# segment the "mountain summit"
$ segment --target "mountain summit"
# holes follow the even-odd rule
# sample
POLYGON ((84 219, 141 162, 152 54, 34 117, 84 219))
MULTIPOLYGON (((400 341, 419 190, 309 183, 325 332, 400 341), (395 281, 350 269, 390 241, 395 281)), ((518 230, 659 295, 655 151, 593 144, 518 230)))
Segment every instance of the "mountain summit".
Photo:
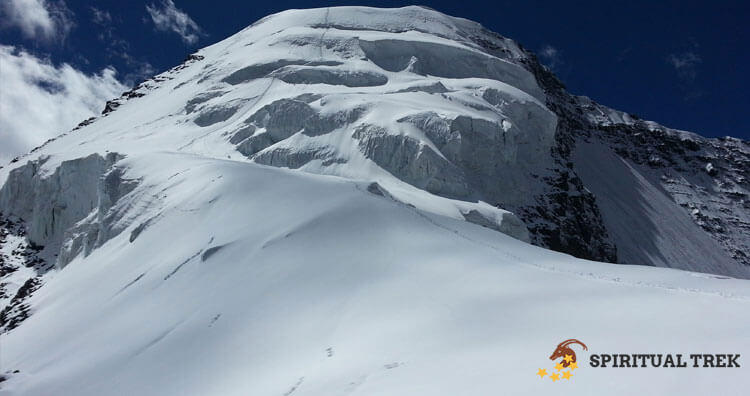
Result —
MULTIPOLYGON (((735 139, 705 139, 690 133, 673 130, 568 94, 559 81, 530 53, 512 41, 467 20, 450 17, 420 6, 389 10, 353 7, 284 12, 264 18, 241 32, 194 55, 184 64, 145 82, 107 105, 103 118, 87 121, 62 142, 84 140, 83 155, 110 150, 114 156, 128 156, 155 148, 371 181, 397 200, 427 210, 477 223, 544 247, 592 260, 670 267, 742 277, 750 277, 748 193, 748 143, 735 139)), ((29 220, 43 215, 29 212, 28 198, 9 186, 29 183, 22 169, 11 173, 0 202, 3 211, 29 220)), ((33 242, 59 249, 65 229, 85 216, 93 207, 93 203, 78 213, 57 219, 57 224, 31 226, 33 242), (39 226, 56 230, 39 236, 39 226)), ((55 153, 61 142, 44 146, 38 154, 55 153)), ((78 250, 63 256, 73 258, 78 250)))
MULTIPOLYGON (((526 49, 478 24, 422 7, 391 9, 340 7, 287 11, 266 17, 231 37, 189 56, 184 63, 148 80, 106 104, 103 113, 0 169, 3 360, 8 389, 23 394, 261 394, 480 394, 499 387, 497 370, 517 379, 529 375, 559 341, 575 335, 593 348, 615 348, 620 337, 637 345, 658 346, 663 334, 703 351, 732 350, 748 319, 735 314, 747 311, 750 289, 740 278, 750 278, 748 194, 750 154, 748 143, 734 138, 710 139, 665 127, 567 93, 561 82, 526 49), (658 315, 669 324, 655 332, 641 325, 658 315), (696 316, 685 313, 703 303, 722 307, 696 316), (705 323, 726 323, 727 337, 718 337, 705 323), (583 298, 590 295, 618 302, 617 310, 583 298), (545 337, 541 345, 529 338, 510 340, 515 333, 545 337), (687 272, 606 263, 638 264, 691 270, 687 272), (679 330, 687 328, 712 336, 701 339, 679 330)), ((648 374, 642 390, 668 392, 680 373, 648 374)), ((592 390, 610 389, 611 374, 586 379, 592 390)), ((708 383, 702 372, 680 382, 688 390, 708 383)), ((511 389, 529 389, 521 381, 511 389)))

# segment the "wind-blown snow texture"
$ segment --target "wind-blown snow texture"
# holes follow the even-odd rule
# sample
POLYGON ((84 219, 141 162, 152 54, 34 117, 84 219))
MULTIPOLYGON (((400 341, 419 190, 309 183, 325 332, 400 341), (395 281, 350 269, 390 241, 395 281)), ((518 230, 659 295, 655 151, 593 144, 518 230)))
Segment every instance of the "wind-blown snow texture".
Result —
POLYGON ((732 139, 710 140, 645 122, 566 93, 558 81, 520 46, 474 23, 415 6, 392 10, 346 7, 283 12, 263 19, 108 103, 101 118, 92 119, 0 170, 0 231, 3 391, 8 394, 301 395, 436 395, 557 392, 581 394, 684 393, 739 393, 750 381, 731 369, 593 369, 583 365, 572 383, 554 384, 534 376, 558 341, 574 337, 585 341, 593 353, 747 353, 750 288, 745 280, 699 273, 585 261, 527 244, 523 241, 586 258, 748 277, 747 143, 732 139))

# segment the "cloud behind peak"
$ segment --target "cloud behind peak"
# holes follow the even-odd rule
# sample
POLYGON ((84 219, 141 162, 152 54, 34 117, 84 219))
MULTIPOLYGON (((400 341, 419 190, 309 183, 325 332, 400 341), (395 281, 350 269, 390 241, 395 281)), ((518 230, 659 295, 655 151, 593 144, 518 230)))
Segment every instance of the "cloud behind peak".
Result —
POLYGON ((74 27, 73 14, 63 0, 54 1, 44 0, 3 0, 0 4, 0 14, 2 26, 6 28, 13 27, 18 28, 25 38, 47 42, 64 41, 70 31, 74 27))
POLYGON ((204 35, 203 31, 197 23, 185 12, 176 7, 173 0, 163 0, 158 4, 146 5, 146 9, 156 29, 160 31, 173 32, 179 35, 184 43, 189 44, 194 44, 199 40, 200 36, 204 35))

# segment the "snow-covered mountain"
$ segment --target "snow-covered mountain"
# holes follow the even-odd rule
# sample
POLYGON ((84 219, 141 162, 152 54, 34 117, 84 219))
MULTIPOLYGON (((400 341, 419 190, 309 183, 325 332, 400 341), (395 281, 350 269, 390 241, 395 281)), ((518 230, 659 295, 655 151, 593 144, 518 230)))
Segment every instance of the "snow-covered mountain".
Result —
POLYGON ((103 113, 0 169, 0 282, 3 394, 306 395, 357 394, 417 395, 540 392, 631 394, 635 392, 739 392, 750 384, 730 369, 652 370, 598 370, 582 365, 572 387, 533 377, 558 342, 573 337, 585 340, 594 353, 746 353, 750 285, 743 278, 749 277, 748 142, 730 138, 714 140, 667 128, 568 94, 560 82, 523 47, 474 23, 421 7, 390 9, 341 7, 283 12, 263 19, 233 36, 189 56, 184 63, 145 82, 108 103, 103 113), (698 272, 609 264, 605 262, 671 267, 698 272))

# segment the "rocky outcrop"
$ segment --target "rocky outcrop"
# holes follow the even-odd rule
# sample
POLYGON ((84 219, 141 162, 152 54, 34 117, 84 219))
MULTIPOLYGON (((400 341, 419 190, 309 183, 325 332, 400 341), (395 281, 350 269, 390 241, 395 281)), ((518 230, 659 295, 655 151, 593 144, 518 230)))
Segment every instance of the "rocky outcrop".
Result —
POLYGON ((556 113, 559 120, 553 157, 556 161, 555 176, 546 184, 554 190, 541 196, 540 205, 523 208, 519 213, 541 244, 582 257, 605 261, 675 267, 745 277, 750 277, 750 260, 746 253, 750 247, 747 236, 750 229, 750 207, 748 203, 750 150, 747 142, 734 138, 707 139, 691 133, 674 130, 598 104, 588 98, 569 95, 559 81, 530 55, 526 65, 534 74, 547 95, 547 107, 556 113), (564 220, 553 226, 537 225, 540 219, 555 222, 555 218, 564 220), (559 239, 566 234, 568 242, 559 239))
POLYGON ((31 296, 45 283, 47 273, 53 266, 39 256, 43 247, 29 242, 27 237, 25 224, 21 221, 6 216, 0 211, 0 334, 15 329, 32 314, 32 308, 28 301, 31 296))

